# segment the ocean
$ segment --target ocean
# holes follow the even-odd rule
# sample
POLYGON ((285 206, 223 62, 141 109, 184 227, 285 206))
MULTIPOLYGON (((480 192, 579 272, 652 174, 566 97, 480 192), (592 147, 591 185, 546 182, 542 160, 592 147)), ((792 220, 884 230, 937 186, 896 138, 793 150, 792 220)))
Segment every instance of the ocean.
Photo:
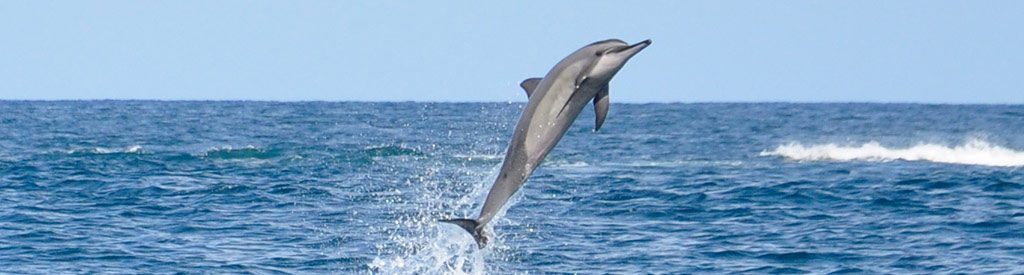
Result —
POLYGON ((33 274, 157 273, 356 274, 659 273, 898 273, 1024 273, 1024 105, 989 105, 721 103, 687 104, 621 104, 613 102, 605 126, 596 133, 589 107, 493 224, 491 244, 481 251, 465 231, 436 219, 476 216, 495 177, 523 103, 427 103, 124 101, 0 101, 0 273, 33 274))

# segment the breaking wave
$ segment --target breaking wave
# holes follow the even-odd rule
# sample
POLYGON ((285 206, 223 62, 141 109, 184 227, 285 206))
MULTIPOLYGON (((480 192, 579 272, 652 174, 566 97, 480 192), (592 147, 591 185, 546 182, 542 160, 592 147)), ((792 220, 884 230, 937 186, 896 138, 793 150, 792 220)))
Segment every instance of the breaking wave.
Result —
POLYGON ((261 148, 251 145, 241 148, 234 148, 230 146, 226 146, 221 148, 213 148, 206 151, 199 155, 201 157, 211 159, 231 160, 232 159, 268 159, 277 157, 281 155, 281 150, 261 148))
POLYGON ((141 154, 144 152, 142 147, 139 145, 134 145, 123 148, 107 148, 103 147, 85 148, 75 148, 67 150, 64 152, 70 155, 80 156, 85 155, 98 155, 121 154, 141 154))
POLYGON ((892 161, 897 160, 976 165, 1006 167, 1024 166, 1024 152, 991 144, 986 141, 978 139, 971 139, 963 144, 954 147, 930 143, 921 143, 908 148, 894 148, 886 147, 874 141, 857 146, 845 146, 834 144, 804 145, 797 142, 779 146, 773 150, 760 152, 760 156, 779 156, 794 160, 807 161, 819 161, 823 160, 844 161, 860 160, 871 161, 892 161))

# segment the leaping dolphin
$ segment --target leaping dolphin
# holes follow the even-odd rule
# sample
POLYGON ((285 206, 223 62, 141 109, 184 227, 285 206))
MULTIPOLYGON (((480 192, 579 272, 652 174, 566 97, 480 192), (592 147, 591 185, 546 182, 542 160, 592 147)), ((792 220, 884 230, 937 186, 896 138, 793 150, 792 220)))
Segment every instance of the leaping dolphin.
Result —
POLYGON ((487 244, 488 237, 484 230, 485 225, 498 213, 512 195, 520 189, 526 180, 566 132, 588 102, 593 101, 596 115, 595 131, 600 129, 606 117, 609 105, 608 86, 611 79, 625 64, 630 58, 652 43, 650 39, 631 45, 617 39, 609 39, 590 44, 574 52, 559 62, 542 78, 529 78, 520 83, 530 99, 516 127, 508 148, 500 173, 489 192, 481 212, 476 219, 453 219, 440 221, 458 225, 470 233, 481 249, 487 244))

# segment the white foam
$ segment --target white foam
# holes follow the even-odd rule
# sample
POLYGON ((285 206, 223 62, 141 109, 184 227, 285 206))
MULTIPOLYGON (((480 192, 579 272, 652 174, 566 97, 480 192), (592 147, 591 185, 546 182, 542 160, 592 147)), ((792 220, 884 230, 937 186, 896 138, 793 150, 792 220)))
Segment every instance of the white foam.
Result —
POLYGON ((131 146, 126 148, 124 152, 127 153, 139 153, 142 151, 142 147, 139 145, 133 145, 131 146))
POLYGON ((143 148, 139 145, 132 145, 122 149, 112 148, 99 147, 89 148, 74 148, 66 150, 65 153, 70 154, 135 154, 139 154, 143 153, 143 148))
POLYGON ((559 159, 560 160, 554 160, 549 162, 545 164, 551 167, 568 168, 575 168, 590 167, 591 165, 584 161, 571 161, 559 159))
POLYGON ((779 146, 773 150, 760 152, 760 156, 779 156, 795 160, 806 161, 819 161, 823 160, 844 161, 860 160, 869 161, 892 161, 896 160, 917 161, 1007 167, 1024 166, 1024 152, 995 145, 981 139, 971 139, 961 145, 951 147, 939 144, 927 143, 922 143, 903 149, 886 147, 874 141, 857 146, 843 146, 832 143, 807 146, 799 143, 792 143, 779 146))

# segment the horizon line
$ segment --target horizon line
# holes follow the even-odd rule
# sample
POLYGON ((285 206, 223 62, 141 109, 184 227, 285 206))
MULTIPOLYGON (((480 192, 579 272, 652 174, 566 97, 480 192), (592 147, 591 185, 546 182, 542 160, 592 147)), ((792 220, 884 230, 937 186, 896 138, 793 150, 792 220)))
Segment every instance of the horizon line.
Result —
MULTIPOLYGON (((460 104, 475 103, 527 103, 527 101, 452 101, 442 100, 438 101, 422 100, 278 100, 256 99, 109 99, 14 99, 0 98, 0 102, 119 102, 240 102, 269 103, 442 103, 460 104)), ((883 104, 906 105, 984 105, 999 106, 1024 105, 1024 102, 1005 103, 985 102, 939 102, 917 101, 745 101, 741 100, 737 101, 627 101, 613 102, 617 104, 633 104, 637 105, 652 104, 883 104)))

